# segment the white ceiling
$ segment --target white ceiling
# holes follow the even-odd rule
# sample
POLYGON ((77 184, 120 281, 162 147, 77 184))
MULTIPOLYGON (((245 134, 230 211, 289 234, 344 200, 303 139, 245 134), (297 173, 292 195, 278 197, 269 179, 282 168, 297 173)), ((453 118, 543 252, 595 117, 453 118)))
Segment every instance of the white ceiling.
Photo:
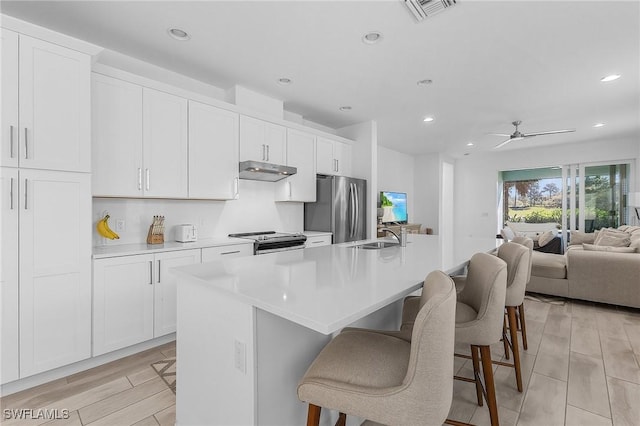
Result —
POLYGON ((285 101, 285 108, 308 119, 335 128, 368 120, 378 121, 378 144, 410 154, 441 152, 456 156, 490 149, 504 139, 487 133, 513 133, 512 120, 522 120, 522 133, 571 128, 578 129, 575 133, 537 137, 511 143, 502 149, 625 138, 640 140, 640 1, 497 1, 461 0, 456 6, 418 23, 401 0, 365 1, 1 1, 2 12, 163 67, 225 89, 237 84, 285 101), (179 27, 192 35, 189 42, 174 41, 166 34, 169 27, 179 27), (369 31, 381 31, 384 40, 374 45, 363 44, 362 36, 369 31), (622 74, 619 80, 602 84, 599 78, 612 73, 622 74), (286 87, 276 83, 279 77, 290 77, 294 83, 286 87), (434 84, 419 88, 417 80, 432 79, 434 84), (436 117, 432 124, 421 121, 427 114, 436 117), (351 105, 351 112, 340 112, 339 106, 351 105), (595 130, 591 125, 603 121, 606 125, 595 130))

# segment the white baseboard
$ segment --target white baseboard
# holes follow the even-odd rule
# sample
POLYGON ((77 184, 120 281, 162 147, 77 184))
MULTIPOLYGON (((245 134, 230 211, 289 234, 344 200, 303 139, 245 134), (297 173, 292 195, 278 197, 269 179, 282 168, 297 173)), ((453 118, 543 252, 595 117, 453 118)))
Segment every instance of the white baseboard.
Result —
POLYGON ((144 342, 102 355, 84 360, 68 365, 4 384, 0 388, 0 395, 5 396, 49 382, 117 360, 176 340, 176 332, 168 335, 144 342))

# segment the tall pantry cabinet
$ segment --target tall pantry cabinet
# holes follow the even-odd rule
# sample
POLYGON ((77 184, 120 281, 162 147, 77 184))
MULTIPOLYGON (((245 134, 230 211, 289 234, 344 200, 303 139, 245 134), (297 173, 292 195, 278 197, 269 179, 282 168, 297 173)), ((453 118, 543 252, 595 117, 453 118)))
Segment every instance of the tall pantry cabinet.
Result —
POLYGON ((91 221, 90 156, 90 55, 37 39, 2 29, 2 110, 0 152, 2 194, 1 251, 2 263, 0 271, 2 316, 0 383, 5 383, 88 358, 91 347, 91 221))

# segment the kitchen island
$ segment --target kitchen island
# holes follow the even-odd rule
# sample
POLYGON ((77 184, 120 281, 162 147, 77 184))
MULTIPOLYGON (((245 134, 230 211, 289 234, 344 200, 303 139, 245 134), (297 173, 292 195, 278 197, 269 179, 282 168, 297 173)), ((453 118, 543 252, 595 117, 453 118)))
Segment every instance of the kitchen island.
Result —
POLYGON ((402 298, 420 288, 427 273, 437 269, 452 273, 462 270, 473 252, 493 250, 500 242, 493 239, 470 239, 453 245, 433 235, 410 235, 406 247, 395 246, 377 250, 353 247, 364 242, 341 244, 305 250, 296 250, 188 266, 174 269, 178 277, 177 384, 177 425, 299 425, 306 421, 306 405, 297 399, 296 384, 315 357, 333 335, 346 326, 394 329, 399 326, 402 298))

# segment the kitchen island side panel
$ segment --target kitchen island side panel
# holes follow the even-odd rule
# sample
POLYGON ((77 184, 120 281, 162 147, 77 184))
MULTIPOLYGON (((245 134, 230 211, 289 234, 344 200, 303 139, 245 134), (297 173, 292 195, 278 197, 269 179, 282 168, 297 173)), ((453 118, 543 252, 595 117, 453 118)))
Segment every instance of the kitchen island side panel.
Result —
POLYGON ((254 354, 255 308, 223 294, 196 281, 180 277, 178 281, 177 294, 178 317, 177 326, 177 380, 176 401, 177 405, 176 424, 181 426, 220 425, 255 425, 255 370, 254 354))

